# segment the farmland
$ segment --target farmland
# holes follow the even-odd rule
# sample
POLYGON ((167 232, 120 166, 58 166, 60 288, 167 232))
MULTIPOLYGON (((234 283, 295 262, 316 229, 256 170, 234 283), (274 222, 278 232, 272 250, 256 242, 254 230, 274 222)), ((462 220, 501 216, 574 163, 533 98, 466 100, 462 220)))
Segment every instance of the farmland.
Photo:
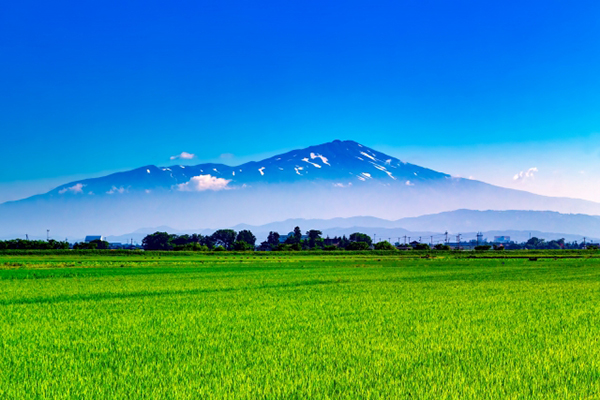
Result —
POLYGON ((367 253, 241 253, 233 254, 66 252, 0 252, 0 398, 84 398, 227 398, 231 399, 324 398, 579 398, 600 396, 600 257, 597 253, 571 252, 535 252, 476 256, 448 253, 444 255, 367 253))

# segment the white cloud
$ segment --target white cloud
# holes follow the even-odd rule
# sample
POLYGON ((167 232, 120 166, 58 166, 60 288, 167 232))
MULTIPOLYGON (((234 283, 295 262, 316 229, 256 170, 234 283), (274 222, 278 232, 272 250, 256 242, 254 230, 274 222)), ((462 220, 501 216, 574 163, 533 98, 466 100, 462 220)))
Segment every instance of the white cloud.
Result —
POLYGON ((225 189, 231 180, 228 180, 221 178, 214 177, 210 175, 200 175, 191 178, 188 182, 181 184, 177 185, 177 190, 182 191, 198 192, 199 191, 211 190, 216 191, 225 189))
POLYGON ((186 152, 183 152, 178 155, 172 156, 171 155, 170 160, 173 160, 180 159, 187 160, 193 159, 197 156, 194 154, 186 152))
POLYGON ((83 187, 87 186, 86 185, 79 183, 78 183, 73 186, 68 188, 64 188, 60 190, 59 189, 59 194, 63 194, 68 192, 72 192, 74 194, 83 193, 83 187))
POLYGON ((128 191, 122 186, 118 188, 114 186, 112 186, 112 188, 108 191, 105 193, 110 194, 116 194, 114 193, 122 194, 128 191))
POLYGON ((414 186, 414 183, 410 182, 412 181, 407 180, 405 183, 405 185, 410 186, 414 186))
POLYGON ((538 172, 538 171, 537 167, 532 167, 525 171, 521 171, 518 173, 514 175, 513 180, 523 182, 529 179, 533 179, 534 178, 534 174, 538 172))

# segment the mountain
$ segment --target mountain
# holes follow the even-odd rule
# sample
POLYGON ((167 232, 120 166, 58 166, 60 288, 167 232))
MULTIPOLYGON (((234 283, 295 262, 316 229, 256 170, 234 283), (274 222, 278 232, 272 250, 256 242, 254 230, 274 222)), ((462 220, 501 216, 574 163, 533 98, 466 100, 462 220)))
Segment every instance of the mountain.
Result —
POLYGON ((343 218, 364 215, 390 220, 461 209, 484 210, 523 210, 554 211, 565 213, 600 214, 600 204, 582 200, 541 196, 526 192, 498 187, 477 181, 453 177, 447 174, 405 162, 352 141, 334 141, 236 166, 210 163, 191 166, 147 166, 102 177, 71 182, 60 186, 44 194, 0 205, 0 235, 43 235, 48 228, 58 237, 81 236, 92 233, 108 235, 134 231, 141 226, 170 226, 180 230, 217 228, 243 223, 257 225, 292 218, 343 218))
POLYGON ((138 193, 145 194, 160 192, 199 192, 213 190, 227 190, 244 188, 250 185, 315 182, 331 182, 339 187, 350 186, 358 184, 366 185, 375 182, 379 184, 400 184, 410 186, 423 182, 434 180, 452 179, 449 175, 404 162, 351 141, 336 141, 286 153, 257 162, 250 162, 237 166, 210 163, 191 166, 175 165, 160 167, 151 165, 94 179, 83 180, 62 185, 47 193, 44 197, 86 196, 84 195, 107 196, 138 193))
POLYGON ((600 237, 600 217, 581 214, 562 214, 557 212, 543 211, 522 211, 518 210, 498 211, 457 210, 455 211, 409 218, 405 218, 395 221, 397 225, 409 230, 443 231, 450 230, 454 232, 504 230, 556 232, 600 237))

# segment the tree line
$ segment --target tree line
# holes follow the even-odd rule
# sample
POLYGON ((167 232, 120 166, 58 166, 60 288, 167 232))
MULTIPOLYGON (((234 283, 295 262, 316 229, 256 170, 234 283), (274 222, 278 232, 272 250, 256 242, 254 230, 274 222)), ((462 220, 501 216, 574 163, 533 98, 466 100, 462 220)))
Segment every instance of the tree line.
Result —
MULTIPOLYGON (((226 251, 230 250, 239 251, 257 250, 262 251, 295 251, 321 249, 326 250, 344 249, 349 250, 368 250, 372 244, 372 240, 368 235, 357 232, 352 234, 348 237, 323 238, 321 230, 307 230, 304 235, 299 227, 295 227, 292 233, 283 237, 277 232, 270 231, 266 240, 258 244, 255 235, 249 230, 236 231, 231 229, 221 229, 216 231, 211 235, 191 234, 178 235, 165 232, 157 232, 147 235, 142 241, 142 247, 146 250, 206 251, 226 251)), ((396 248, 388 242, 381 242, 374 245, 377 250, 394 249, 396 248)))
MULTIPOLYGON (((398 246, 405 249, 449 251, 453 249, 448 244, 437 244, 432 248, 426 243, 413 242, 406 245, 392 244, 387 241, 373 243, 371 237, 365 233, 356 232, 346 237, 323 238, 321 230, 310 230, 303 233, 299 227, 295 227, 291 233, 282 237, 278 232, 271 231, 266 240, 258 244, 255 235, 249 230, 236 231, 231 229, 220 229, 210 235, 192 234, 177 235, 164 232, 156 232, 145 237, 142 242, 142 246, 145 250, 182 251, 249 251, 253 250, 266 251, 295 251, 320 249, 325 250, 367 250, 371 248, 378 250, 395 250, 398 246)), ((46 240, 32 240, 14 239, 0 242, 0 250, 66 250, 71 248, 75 250, 102 250, 110 248, 110 244, 105 241, 97 240, 72 244, 66 241, 46 240)), ((480 251, 493 250, 560 250, 597 249, 599 246, 575 242, 568 242, 563 239, 546 241, 535 236, 525 242, 519 243, 514 242, 503 244, 484 242, 473 248, 480 251)), ((464 243, 474 245, 475 241, 464 243)))
POLYGON ((70 249, 79 250, 97 250, 109 249, 109 243, 105 241, 97 240, 89 242, 83 242, 75 243, 72 245, 67 241, 57 241, 52 239, 46 240, 34 240, 12 239, 13 240, 0 241, 0 250, 66 250, 70 249))

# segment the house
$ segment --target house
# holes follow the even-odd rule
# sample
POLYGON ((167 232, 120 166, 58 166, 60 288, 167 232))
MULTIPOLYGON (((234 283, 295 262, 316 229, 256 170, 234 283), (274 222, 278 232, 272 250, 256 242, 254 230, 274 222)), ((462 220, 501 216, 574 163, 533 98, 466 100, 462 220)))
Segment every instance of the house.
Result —
POLYGON ((89 235, 85 237, 85 242, 88 243, 98 240, 101 241, 105 241, 105 237, 100 235, 89 235))

